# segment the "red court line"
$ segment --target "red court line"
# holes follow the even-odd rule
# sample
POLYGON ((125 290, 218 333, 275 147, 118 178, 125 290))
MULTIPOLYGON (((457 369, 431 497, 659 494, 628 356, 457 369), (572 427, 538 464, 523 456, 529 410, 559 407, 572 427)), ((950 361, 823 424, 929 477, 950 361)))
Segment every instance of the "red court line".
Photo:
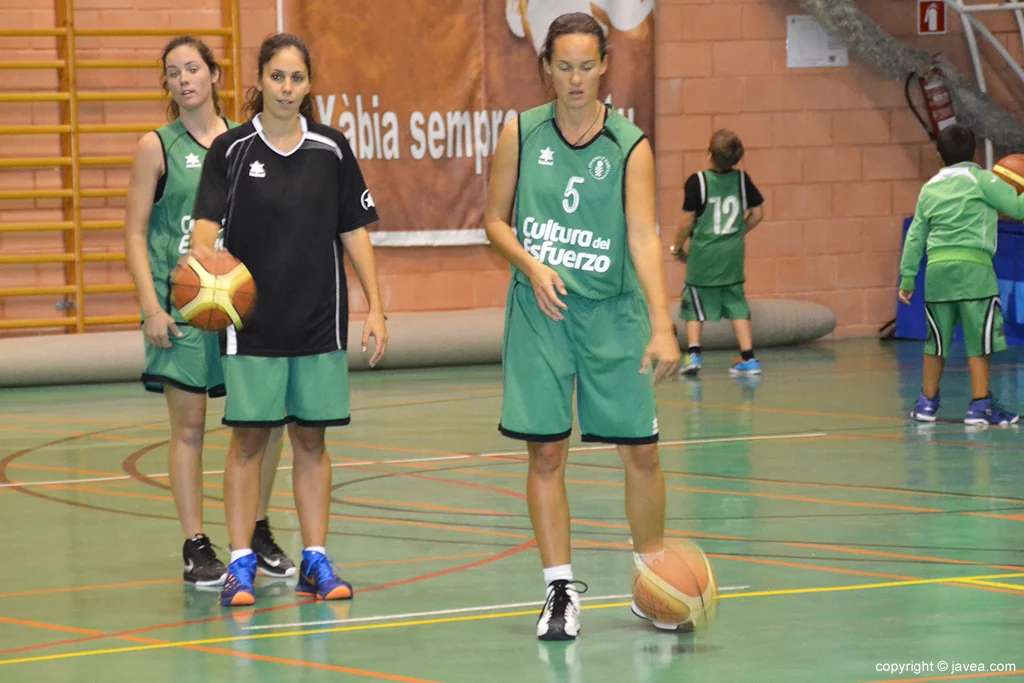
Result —
MULTIPOLYGON (((71 473, 85 474, 95 476, 121 476, 121 473, 113 472, 80 469, 63 467, 49 466, 21 463, 13 463, 8 466, 14 468, 71 473)), ((26 484, 31 482, 22 482, 26 484)))
POLYGON ((24 620, 4 617, 0 617, 0 623, 6 623, 18 626, 24 626, 43 629, 52 630, 75 633, 92 634, 104 634, 104 632, 92 629, 86 629, 50 624, 43 622, 24 620))
POLYGON ((345 496, 340 499, 341 502, 364 503, 374 505, 380 505, 404 507, 418 508, 441 511, 460 513, 467 513, 498 516, 513 516, 513 513, 483 509, 453 507, 431 504, 400 501, 383 500, 377 499, 345 496))
MULTIPOLYGON (((181 645, 178 649, 184 649, 294 666, 318 669, 367 677, 409 683, 437 683, 428 680, 347 667, 253 654, 231 650, 193 645, 181 645)), ((41 622, 20 620, 0 617, 0 622, 49 630, 66 631, 104 636, 110 635, 102 631, 90 629, 82 629, 41 622)), ((119 640, 149 644, 166 645, 169 641, 120 635, 119 640)))
POLYGON ((810 416, 832 417, 852 419, 869 419, 873 420, 906 422, 906 419, 890 416, 884 416, 860 414, 837 413, 791 409, 749 406, 742 406, 726 404, 701 403, 674 401, 657 401, 658 404, 686 407, 694 407, 756 412, 779 413, 810 416))
MULTIPOLYGON (((118 632, 8 649, 0 651, 0 656, 52 647, 57 647, 113 638, 117 639, 160 630, 228 620, 234 617, 230 614, 222 616, 196 620, 161 624, 118 632)), ((377 591, 401 585, 405 585, 474 568, 491 563, 527 549, 535 543, 533 538, 520 545, 474 562, 397 581, 361 589, 357 588, 357 594, 377 591)), ((315 600, 305 600, 251 611, 251 614, 259 614, 288 609, 315 602, 315 600)))
POLYGON ((186 649, 240 658, 319 670, 356 675, 371 678, 408 683, 439 683, 430 680, 372 671, 306 661, 289 659, 202 646, 183 646, 182 649, 186 649))
POLYGON ((84 591, 113 588, 120 588, 159 584, 170 583, 181 583, 181 578, 176 579, 165 579, 109 584, 90 586, 44 589, 0 594, 0 598, 18 597, 60 593, 84 591))

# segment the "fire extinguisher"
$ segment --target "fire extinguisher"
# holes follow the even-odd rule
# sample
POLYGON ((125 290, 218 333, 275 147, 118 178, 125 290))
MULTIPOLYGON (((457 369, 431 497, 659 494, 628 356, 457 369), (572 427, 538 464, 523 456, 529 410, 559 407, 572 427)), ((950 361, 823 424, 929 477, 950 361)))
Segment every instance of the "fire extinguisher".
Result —
POLYGON ((925 72, 920 75, 912 73, 908 76, 905 86, 905 94, 911 109, 933 141, 944 128, 957 122, 952 99, 941 70, 934 57, 925 72), (910 82, 917 76, 929 117, 928 122, 919 114, 910 97, 910 82))

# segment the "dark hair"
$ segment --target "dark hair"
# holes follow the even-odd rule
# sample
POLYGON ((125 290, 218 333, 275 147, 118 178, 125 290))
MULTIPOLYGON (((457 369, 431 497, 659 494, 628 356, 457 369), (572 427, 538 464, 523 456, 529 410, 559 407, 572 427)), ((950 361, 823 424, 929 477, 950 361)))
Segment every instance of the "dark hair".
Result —
POLYGON ((607 37, 602 26, 593 16, 580 12, 561 15, 551 23, 541 52, 538 58, 538 65, 543 83, 544 79, 544 63, 550 64, 552 60, 554 45, 557 38, 568 35, 591 35, 597 39, 602 62, 608 55, 607 37))
MULTIPOLYGON (((313 76, 309 49, 302 39, 292 34, 279 33, 270 36, 262 42, 258 55, 258 64, 257 81, 261 80, 265 66, 277 53, 286 48, 293 47, 301 53, 305 63, 308 78, 312 81, 313 76)), ((263 94, 254 84, 247 92, 246 101, 244 110, 246 117, 251 118, 263 111, 263 94)), ((312 121, 314 116, 312 97, 308 92, 300 105, 300 114, 312 121)))
POLYGON ((953 124, 942 130, 937 137, 937 148, 944 165, 948 166, 973 160, 976 152, 976 139, 972 130, 960 124, 953 124))
MULTIPOLYGON (((167 82, 166 69, 167 56, 174 50, 182 46, 191 46, 198 52, 210 71, 212 80, 222 72, 211 49, 200 39, 194 36, 184 35, 172 39, 164 48, 161 58, 162 69, 161 84, 164 91, 170 94, 167 82)), ((167 115, 170 120, 176 120, 180 115, 180 108, 172 96, 167 107, 167 115)), ((212 88, 212 95, 214 107, 217 114, 221 113, 220 102, 215 83, 212 88)))
POLYGON ((745 150, 741 141, 737 135, 728 129, 720 129, 713 134, 709 148, 713 164, 717 170, 724 172, 730 171, 742 159, 745 150))

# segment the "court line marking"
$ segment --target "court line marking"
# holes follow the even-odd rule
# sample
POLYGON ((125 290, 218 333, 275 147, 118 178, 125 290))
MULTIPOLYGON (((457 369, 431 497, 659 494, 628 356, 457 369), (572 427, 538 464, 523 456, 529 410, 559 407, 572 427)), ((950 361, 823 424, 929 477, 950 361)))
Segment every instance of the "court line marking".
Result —
MULTIPOLYGON (((1024 592, 1024 585, 995 582, 981 579, 972 579, 964 582, 968 583, 1007 589, 1020 592, 1024 592)), ((1005 578, 1012 578, 1010 577, 1002 577, 1005 578)))
MULTIPOLYGON (((419 617, 429 617, 497 610, 505 610, 523 607, 535 607, 544 605, 546 601, 531 601, 496 605, 489 605, 443 610, 354 618, 328 620, 309 622, 298 622, 245 627, 241 630, 250 631, 262 631, 309 626, 322 626, 347 623, 362 623, 395 619, 409 619, 419 617)), ((606 600, 620 600, 626 598, 632 598, 631 594, 620 594, 588 597, 580 597, 581 602, 590 602, 606 600)), ((719 587, 720 592, 740 591, 751 586, 739 586, 719 587)))
MULTIPOLYGON (((536 609, 523 611, 504 612, 493 614, 478 614, 376 624, 363 624, 322 629, 310 629, 277 633, 267 633, 164 643, 57 654, 23 658, 0 660, 1 665, 70 659, 91 656, 127 653, 163 649, 192 647, 252 640, 259 640, 321 634, 377 630, 381 629, 467 622, 536 615, 536 609)), ((951 577, 844 586, 790 589, 721 595, 720 599, 748 597, 760 597, 833 592, 954 582, 965 582, 991 579, 1023 577, 1024 573, 960 577, 951 577)), ((612 602, 599 604, 583 605, 581 609, 590 610, 625 607, 631 602, 612 602)))
MULTIPOLYGON (((42 589, 18 592, 0 593, 0 599, 62 593, 133 587, 169 583, 182 583, 182 578, 168 578, 155 580, 60 588, 42 589)), ((493 553, 472 553, 443 556, 419 557, 405 559, 383 560, 347 563, 338 563, 338 567, 356 567, 389 565, 415 563, 433 561, 445 561, 488 556, 493 553)))
MULTIPOLYGON (((360 461, 341 463, 332 463, 331 468, 344 468, 403 464, 484 458, 495 458, 515 456, 525 456, 525 451, 503 451, 475 454, 463 454, 376 461, 360 461)), ((824 432, 801 432, 794 433, 741 437, 729 437, 682 440, 659 442, 659 446, 666 447, 684 445, 696 445, 741 442, 822 438, 829 435, 824 432)), ((133 479, 132 475, 119 475, 117 476, 28 482, 20 482, 0 484, 0 489, 48 486, 116 481, 123 481, 133 479)), ((612 450, 616 446, 570 447, 570 453, 612 450)), ((203 471, 204 476, 223 474, 223 470, 203 471)), ((169 473, 145 475, 150 478, 169 478, 169 473)), ((290 466, 278 467, 278 471, 291 470, 290 466)))

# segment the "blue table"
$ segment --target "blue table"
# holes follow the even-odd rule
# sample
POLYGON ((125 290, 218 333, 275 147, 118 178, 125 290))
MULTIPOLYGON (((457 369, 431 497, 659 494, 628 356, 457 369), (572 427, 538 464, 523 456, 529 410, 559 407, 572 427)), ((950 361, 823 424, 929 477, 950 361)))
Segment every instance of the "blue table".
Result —
MULTIPOLYGON (((1007 343, 1012 346, 1024 346, 1024 224, 1008 221, 1000 221, 998 225, 998 249, 993 263, 996 271, 1006 326, 1007 343)), ((910 306, 898 304, 894 337, 900 339, 926 340, 927 329, 924 311, 924 277, 927 259, 925 255, 916 280, 916 294, 910 306)), ((904 241, 912 219, 906 218, 903 227, 904 241)), ((954 337, 954 342, 962 342, 962 331, 958 328, 954 337)))

